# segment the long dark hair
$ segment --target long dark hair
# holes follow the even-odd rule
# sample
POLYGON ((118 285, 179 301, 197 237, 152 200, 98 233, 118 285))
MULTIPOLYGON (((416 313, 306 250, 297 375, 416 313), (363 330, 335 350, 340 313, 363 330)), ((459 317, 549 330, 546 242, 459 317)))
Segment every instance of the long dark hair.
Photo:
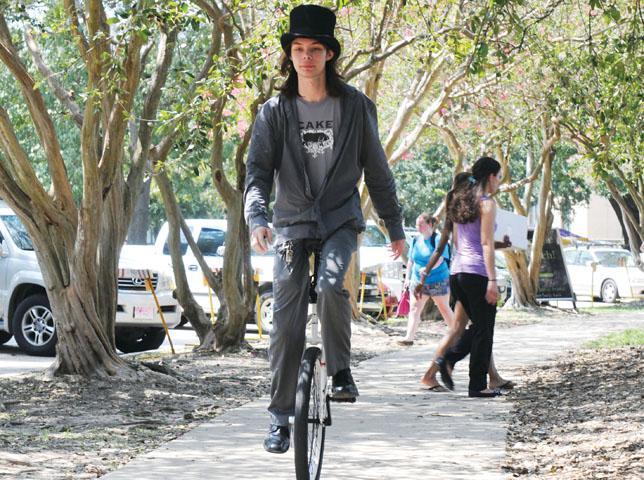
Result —
POLYGON ((500 163, 491 157, 481 157, 474 164, 471 171, 462 172, 456 175, 453 182, 452 188, 448 193, 446 199, 446 212, 447 218, 453 222, 462 224, 474 222, 480 217, 479 201, 483 193, 486 189, 490 174, 498 174, 501 168, 500 163))
MULTIPOLYGON (((290 57, 290 50, 291 46, 289 45, 288 50, 283 53, 281 60, 280 73, 287 78, 282 84, 275 88, 286 96, 290 98, 295 98, 298 94, 298 76, 290 57)), ((341 96, 345 91, 343 78, 337 70, 337 57, 335 54, 325 65, 325 74, 327 91, 330 96, 337 97, 341 96)), ((325 48, 330 49, 326 45, 325 48)))

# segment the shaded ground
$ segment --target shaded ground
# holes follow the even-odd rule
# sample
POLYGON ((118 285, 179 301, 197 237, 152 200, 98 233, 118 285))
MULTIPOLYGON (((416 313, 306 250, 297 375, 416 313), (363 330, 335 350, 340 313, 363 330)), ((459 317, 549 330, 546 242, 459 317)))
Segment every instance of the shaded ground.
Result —
MULTIPOLYGON (((269 386, 269 374, 267 362, 267 340, 255 342, 241 352, 224 356, 187 353, 163 357, 139 356, 138 360, 166 373, 149 373, 144 381, 128 382, 114 380, 89 383, 80 379, 69 378, 45 382, 41 373, 0 379, 0 478, 40 480, 95 478, 176 437, 200 423, 267 393, 269 386)), ((362 322, 354 324, 352 340, 352 361, 356 363, 388 351, 401 348, 394 342, 404 334, 406 319, 393 319, 384 326, 362 322)), ((521 468, 531 474, 537 470, 530 465, 528 442, 545 438, 534 432, 540 415, 529 416, 526 412, 521 421, 514 422, 510 444, 520 444, 509 449, 512 472, 523 475, 521 468), (521 441, 527 446, 522 450, 521 441), (522 427, 515 431, 514 425, 522 427)), ((543 309, 539 314, 501 312, 497 319, 497 328, 510 328, 515 325, 538 322, 545 317, 561 317, 563 312, 543 309)), ((546 369, 539 379, 543 387, 518 392, 516 398, 520 405, 529 399, 535 403, 539 394, 556 403, 560 400, 550 398, 558 377, 548 376, 552 369, 546 369)), ((416 345, 428 345, 428 362, 436 339, 446 332, 442 322, 426 322, 421 323, 416 345)), ((612 436, 613 425, 626 429, 629 422, 641 424, 640 416, 635 420, 622 417, 623 422, 607 421, 602 423, 605 434, 612 436)), ((631 461, 641 461, 641 436, 639 444, 631 443, 625 449, 633 448, 631 461)), ((598 373, 608 379, 592 381, 603 385, 612 382, 610 370, 601 367, 598 373)), ((598 394, 597 400, 615 396, 613 388, 598 394)), ((577 478, 607 478, 589 476, 587 472, 577 478)), ((630 410, 642 413, 640 389, 639 410, 630 410)), ((636 398, 631 395, 624 400, 630 402, 636 398)), ((642 351, 638 352, 640 365, 642 351)), ((533 404, 528 411, 536 410, 533 404)))
POLYGON ((515 478, 600 479, 644 479, 644 390, 641 385, 644 372, 644 346, 607 350, 580 350, 568 353, 555 363, 534 371, 524 370, 525 380, 513 394, 513 409, 509 424, 507 454, 504 469, 515 478))
MULTIPOLYGON (((233 354, 215 355, 184 353, 163 358, 142 354, 137 358, 146 365, 138 367, 148 372, 144 381, 109 380, 89 382, 73 377, 44 382, 42 373, 0 379, 0 478, 15 479, 72 479, 95 478, 124 464, 133 458, 179 436, 200 423, 267 393, 269 389, 269 372, 267 358, 267 338, 233 354)), ((352 362, 356 363, 397 347, 390 333, 398 331, 378 328, 364 322, 354 325, 352 362)))

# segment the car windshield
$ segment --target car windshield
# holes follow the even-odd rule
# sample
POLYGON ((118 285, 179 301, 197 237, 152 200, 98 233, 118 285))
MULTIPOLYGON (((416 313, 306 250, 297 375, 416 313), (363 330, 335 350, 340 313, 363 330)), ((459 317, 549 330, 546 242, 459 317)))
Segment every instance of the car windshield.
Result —
POLYGON ((16 215, 6 215, 1 217, 6 226, 14 242, 20 249, 33 251, 34 250, 32 241, 24 226, 20 220, 16 215))
MULTIPOLYGON (((185 255, 188 249, 188 243, 186 238, 182 230, 179 231, 180 237, 180 252, 181 256, 185 255)), ((170 255, 170 250, 168 241, 166 240, 163 247, 163 255, 170 255)), ((190 226, 190 231, 193 237, 194 237, 196 229, 193 225, 191 228, 190 226)), ((169 231, 168 236, 169 238, 169 231)))
POLYGON ((372 225, 368 225, 363 235, 362 240, 362 246, 369 247, 379 247, 387 245, 387 240, 385 236, 377 227, 372 225))
POLYGON ((225 241, 225 232, 219 229, 211 228, 202 228, 197 242, 197 246, 204 256, 216 256, 218 255, 217 251, 218 247, 223 246, 225 241))
POLYGON ((600 264, 604 266, 611 267, 635 266, 635 261, 633 257, 629 252, 617 251, 599 251, 595 252, 597 259, 600 264))

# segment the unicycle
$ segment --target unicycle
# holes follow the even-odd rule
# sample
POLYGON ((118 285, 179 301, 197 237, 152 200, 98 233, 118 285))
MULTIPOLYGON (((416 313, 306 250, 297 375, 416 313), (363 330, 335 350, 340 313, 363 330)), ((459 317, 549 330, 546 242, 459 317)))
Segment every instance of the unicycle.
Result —
POLYGON ((319 254, 317 250, 314 254, 314 270, 309 286, 309 302, 311 306, 311 313, 308 318, 308 322, 311 332, 307 339, 310 346, 305 350, 299 370, 295 404, 295 409, 292 426, 296 480, 318 480, 320 476, 324 451, 325 431, 326 427, 331 425, 329 385, 323 348, 314 345, 322 345, 319 329, 319 321, 316 308, 317 298, 316 287, 319 262, 319 254))

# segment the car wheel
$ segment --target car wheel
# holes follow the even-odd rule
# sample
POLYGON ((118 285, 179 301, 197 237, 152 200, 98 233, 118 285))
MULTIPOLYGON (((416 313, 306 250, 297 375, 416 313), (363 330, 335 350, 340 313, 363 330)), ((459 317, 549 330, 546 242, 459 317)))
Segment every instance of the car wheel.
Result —
POLYGON ((115 340, 116 346, 122 353, 131 353, 157 349, 162 345, 165 339, 165 330, 161 327, 142 328, 136 327, 130 328, 122 327, 115 330, 115 340))
POLYGON ((263 332, 268 332, 272 329, 273 313, 273 295, 272 288, 264 291, 260 294, 259 307, 259 315, 261 326, 263 332))
POLYGON ((42 294, 36 294, 28 297, 20 302, 13 316, 13 331, 16 342, 21 349, 27 354, 37 356, 54 356, 57 339, 54 320, 49 301, 46 295, 42 294))
POLYGON ((602 285, 601 290, 601 300, 606 303, 614 303, 618 297, 618 293, 617 286, 614 280, 610 279, 606 279, 602 285))
POLYGON ((9 332, 0 331, 0 345, 2 345, 9 341, 12 337, 12 334, 8 333, 9 332))
POLYGON ((179 324, 174 327, 175 329, 179 329, 185 325, 190 323, 188 319, 185 315, 181 315, 181 318, 179 324))

